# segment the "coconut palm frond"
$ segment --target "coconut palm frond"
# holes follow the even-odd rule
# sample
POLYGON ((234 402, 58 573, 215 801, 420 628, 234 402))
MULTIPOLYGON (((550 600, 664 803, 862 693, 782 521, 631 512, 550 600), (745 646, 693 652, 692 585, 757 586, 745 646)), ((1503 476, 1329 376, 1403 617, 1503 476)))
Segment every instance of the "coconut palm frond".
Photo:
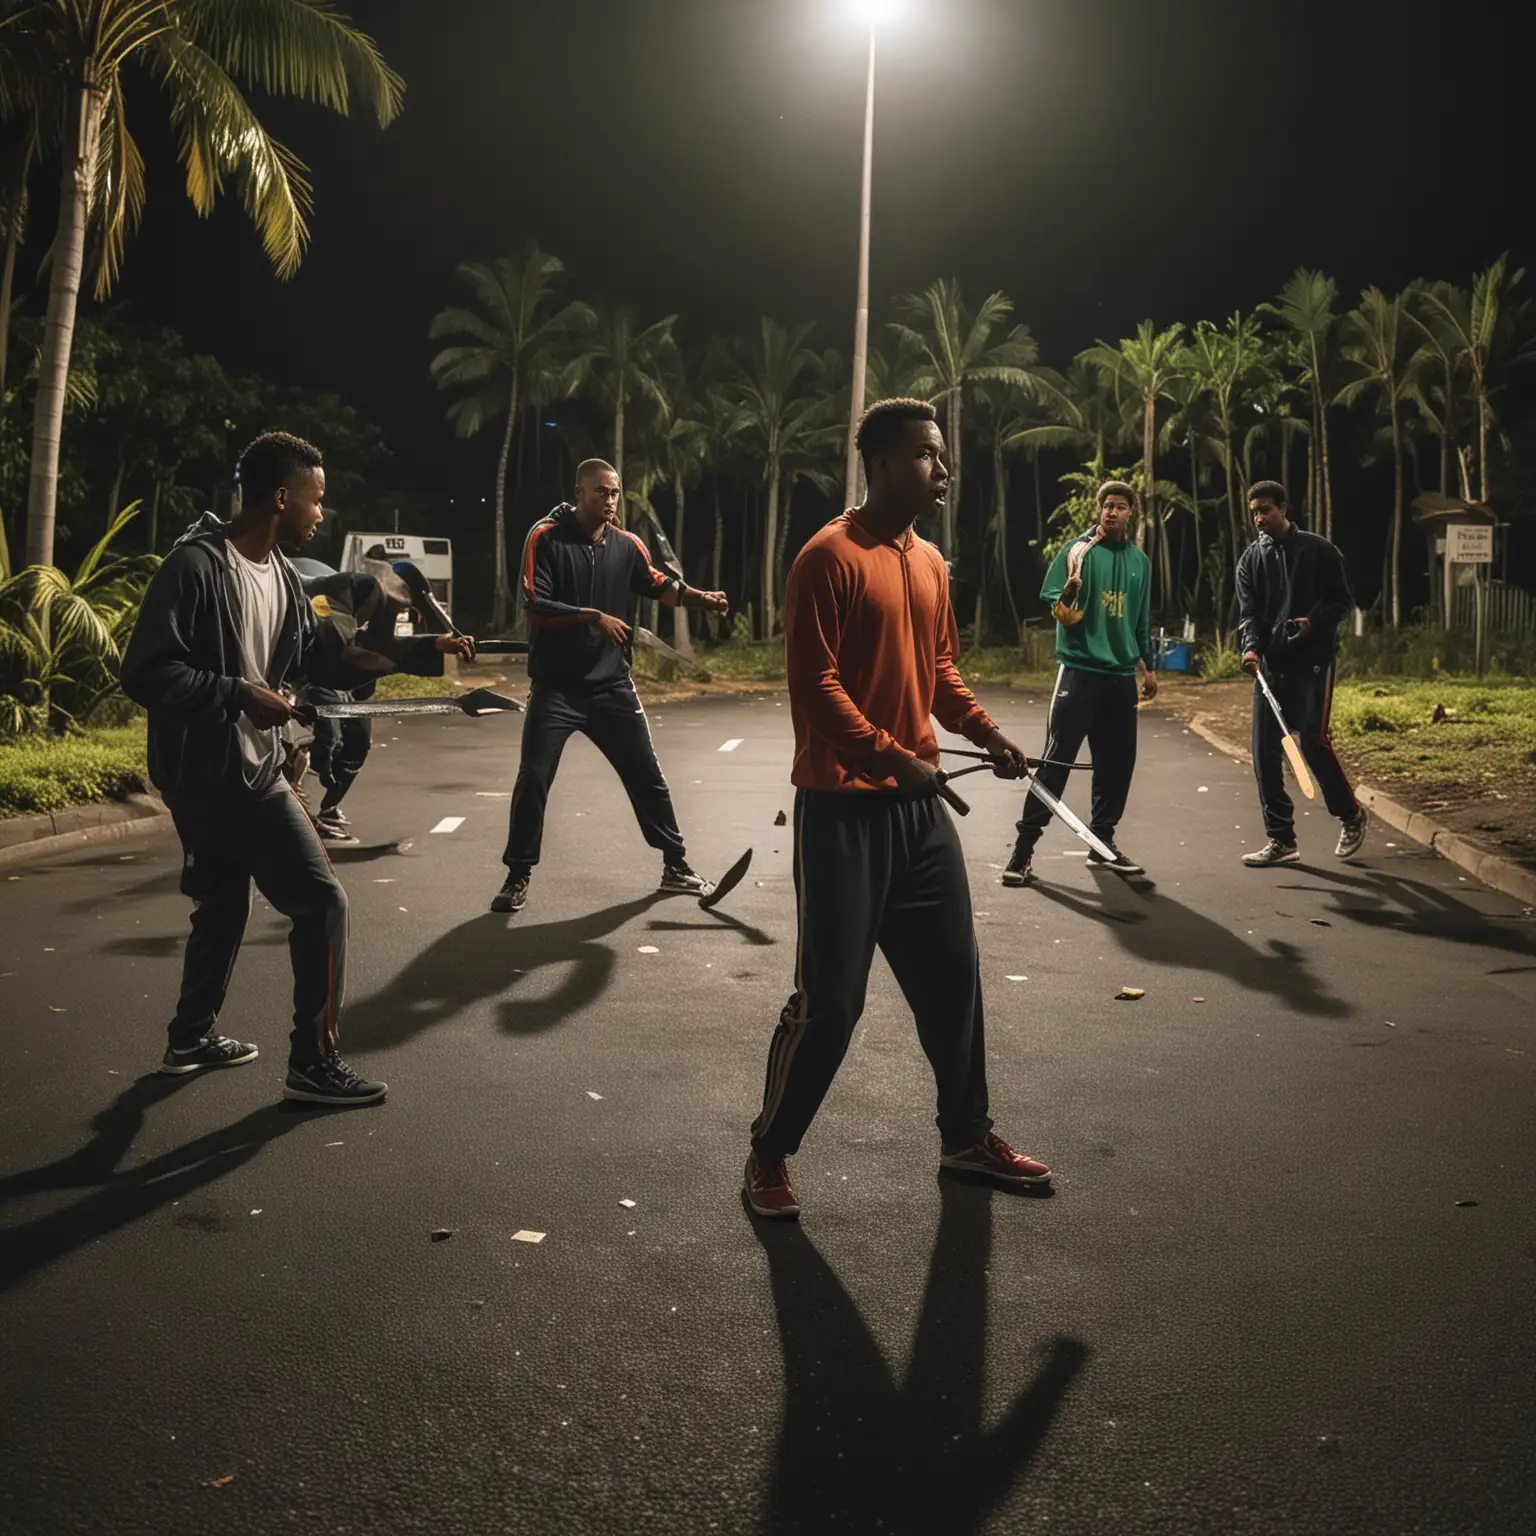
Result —
POLYGON ((168 33, 153 43, 156 66, 171 98, 171 118, 178 137, 180 159, 186 170, 188 196, 199 213, 207 217, 229 178, 238 183, 245 208, 279 277, 289 277, 297 268, 309 240, 307 217, 312 210, 312 192, 303 163, 267 133, 234 81, 213 57, 179 34, 168 33))

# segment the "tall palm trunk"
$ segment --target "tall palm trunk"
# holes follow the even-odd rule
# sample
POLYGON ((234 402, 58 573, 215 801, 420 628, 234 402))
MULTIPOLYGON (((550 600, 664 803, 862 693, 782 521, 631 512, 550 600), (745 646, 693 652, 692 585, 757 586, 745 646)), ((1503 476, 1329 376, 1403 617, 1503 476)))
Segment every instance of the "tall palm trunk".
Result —
POLYGON ((164 484, 163 476, 155 475, 148 517, 147 536, 147 549, 150 554, 157 553, 160 508, 164 484))
POLYGON ((12 216, 6 228, 3 264, 0 268, 0 400, 4 395, 8 357, 9 330, 14 288, 14 275, 22 228, 22 219, 19 207, 13 207, 12 216))
POLYGON ((775 588, 775 561, 778 531, 780 486, 780 468, 776 458, 770 468, 762 543, 762 566, 760 574, 761 617, 759 639, 769 640, 773 637, 776 605, 775 588))
POLYGON ((1040 457, 1038 450, 1033 457, 1033 483, 1036 515, 1037 543, 1043 545, 1045 540, 1046 518, 1043 493, 1040 457))
MULTIPOLYGON (((693 650, 689 613, 679 604, 673 610, 673 645, 680 653, 692 658, 693 650)), ((673 550, 681 571, 685 520, 685 488, 682 480, 680 476, 674 481, 676 501, 674 525, 673 550)))
POLYGON ((1144 549, 1148 541, 1156 539, 1155 520, 1156 511, 1155 480, 1155 398, 1149 393, 1144 397, 1142 445, 1143 515, 1139 522, 1136 542, 1144 549))
MULTIPOLYGON (((711 563, 711 590, 721 591, 723 550, 723 515, 719 480, 717 476, 714 483, 714 536, 711 563)), ((711 613, 708 617, 708 626, 712 638, 718 640, 723 622, 718 614, 711 613)))
POLYGON ((108 496, 106 526, 110 529, 119 509, 123 482, 126 472, 125 457, 119 452, 114 476, 108 496))
POLYGON ((506 541, 506 480, 519 409, 519 374, 514 369, 507 421, 499 456, 495 495, 495 581, 491 630, 498 635, 505 632, 510 596, 506 541))
POLYGON ((1401 540, 1404 504, 1404 485, 1400 414, 1398 401, 1395 393, 1390 400, 1391 429, 1394 465, 1394 506, 1391 536, 1391 621, 1394 631, 1400 627, 1401 613, 1401 540))
POLYGON ((1479 472, 1479 502, 1487 506, 1491 493, 1488 466, 1488 399, 1484 381, 1480 375, 1477 379, 1479 450, 1478 456, 1479 472))
POLYGON ((1327 404, 1325 400, 1320 409, 1321 435, 1320 469, 1325 528, 1324 536, 1331 542, 1334 537, 1334 524, 1329 453, 1327 404))
POLYGON ((1003 590, 1013 623, 1013 641, 1017 643, 1020 631, 1020 618, 1011 583, 1008 558, 1007 475, 1000 439, 994 437, 994 475, 996 491, 995 532, 996 560, 1001 572, 1003 590))
POLYGON ((97 84, 95 59, 89 59, 68 108, 62 160, 60 217, 51 255, 52 272, 34 415, 26 546, 28 564, 53 564, 61 438, 72 342, 84 262, 87 225, 95 180, 104 94, 97 84))
POLYGON ((951 397, 949 416, 949 437, 948 446, 951 464, 951 481, 942 516, 943 542, 943 553, 946 560, 956 559, 958 552, 958 528, 962 491, 962 453, 963 405, 960 391, 958 387, 951 397))
POLYGON ((628 519, 626 513, 626 494, 624 490, 624 448, 625 414, 622 379, 616 385, 617 400, 614 423, 614 467, 618 477, 621 489, 618 511, 619 526, 628 527, 628 519))

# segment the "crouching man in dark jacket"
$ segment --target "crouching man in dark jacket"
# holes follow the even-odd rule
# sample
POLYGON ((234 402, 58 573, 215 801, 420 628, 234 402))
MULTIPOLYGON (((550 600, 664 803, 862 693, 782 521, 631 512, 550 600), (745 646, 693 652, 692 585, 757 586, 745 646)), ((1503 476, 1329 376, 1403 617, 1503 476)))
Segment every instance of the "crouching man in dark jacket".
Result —
MULTIPOLYGON (((1249 509, 1259 536, 1242 554, 1237 569, 1242 665, 1251 675, 1263 670, 1323 794, 1328 811, 1343 823, 1335 855, 1346 859, 1357 853, 1365 840, 1367 820, 1331 743, 1329 727, 1339 626, 1353 602, 1342 555, 1328 540, 1297 527, 1289 520, 1285 491, 1277 481, 1257 481, 1249 491, 1249 509)), ((1254 685, 1252 753, 1268 842, 1243 858, 1252 868, 1299 861, 1293 804, 1284 784, 1282 734, 1273 710, 1258 685, 1254 685)))
POLYGON ((121 667, 124 691, 148 710, 148 772, 170 808, 185 853, 181 889, 194 903, 180 996, 161 1070, 169 1075, 240 1064, 256 1058, 258 1048, 218 1033, 217 1023, 250 913, 252 880, 272 907, 291 920, 294 1014, 285 1098, 354 1105, 382 1099, 387 1085, 361 1079, 337 1054, 338 1017, 344 993, 348 901, 303 805, 282 774, 282 728, 294 711, 279 691, 285 680, 303 673, 315 645, 315 618, 292 565, 277 548, 279 540, 302 546, 321 523, 325 479, 320 450, 286 433, 268 433, 247 446, 237 466, 241 509, 227 525, 209 513, 180 540, 151 581, 121 667))

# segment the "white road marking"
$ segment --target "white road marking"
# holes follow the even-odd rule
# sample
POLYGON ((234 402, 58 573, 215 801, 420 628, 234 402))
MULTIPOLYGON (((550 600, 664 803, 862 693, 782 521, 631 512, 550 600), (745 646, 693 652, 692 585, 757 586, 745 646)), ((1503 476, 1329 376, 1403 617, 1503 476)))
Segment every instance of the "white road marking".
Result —
POLYGON ((434 834, 443 834, 455 832, 464 823, 465 817, 444 817, 430 831, 434 834))
POLYGON ((716 750, 720 752, 729 752, 733 751, 741 745, 744 739, 742 738, 734 738, 726 741, 716 750))
POLYGON ((511 791, 482 791, 476 792, 477 797, 490 798, 505 798, 510 796, 511 791))

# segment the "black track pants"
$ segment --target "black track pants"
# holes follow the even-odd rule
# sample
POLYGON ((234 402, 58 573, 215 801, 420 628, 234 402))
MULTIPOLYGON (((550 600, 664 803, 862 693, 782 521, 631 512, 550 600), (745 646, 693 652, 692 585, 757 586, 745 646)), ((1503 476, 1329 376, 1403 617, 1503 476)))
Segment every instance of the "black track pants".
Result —
POLYGON ((646 717, 632 681, 628 680, 593 690, 537 681, 531 686, 523 727, 521 760, 510 810, 508 839, 502 861, 511 869, 527 869, 538 863, 548 797, 566 741, 575 731, 586 735, 617 771, 646 842, 670 860, 684 860, 685 849, 668 788, 657 758, 646 717))
MULTIPOLYGON (((1333 690, 1333 668, 1321 666, 1291 673, 1266 670, 1266 676, 1290 727, 1299 737, 1302 754, 1318 784, 1330 814, 1344 821, 1355 816, 1359 808, 1351 785, 1330 741, 1329 728, 1333 690)), ((1288 843, 1295 842, 1295 808, 1284 783, 1282 733, 1272 709, 1256 681, 1253 694, 1252 754, 1267 836, 1288 843)))
MULTIPOLYGON (((1090 828, 1103 839, 1112 839, 1125 807, 1136 763, 1138 682, 1134 676, 1109 675, 1062 667, 1052 707, 1044 757, 1065 762, 1074 761, 1086 740, 1093 765, 1090 828)), ((1039 798, 1029 795, 1017 827, 1016 853, 1029 855, 1052 816, 1039 798)), ((1042 786, 1060 800, 1071 770, 1045 766, 1036 774, 1042 786)))
POLYGON ((259 799, 176 799, 171 813, 185 853, 180 889, 195 902, 177 1011, 168 1031, 172 1047, 185 1048, 214 1031, 228 989, 250 912, 252 882, 274 909, 291 920, 289 946, 294 978, 294 1018, 290 1051, 292 1061, 308 1065, 333 1053, 344 992, 348 921, 348 900, 332 869, 326 852, 296 793, 282 780, 259 799))
POLYGON ((869 969, 878 944, 910 1007, 937 1084, 937 1123, 944 1141, 970 1145, 990 1129, 980 974, 966 869, 956 828, 937 797, 919 800, 872 792, 822 793, 800 790, 795 801, 795 878, 798 924, 795 990, 784 1008, 770 1044, 763 1107, 752 1128, 753 1148, 763 1161, 795 1154, 844 1057, 864 1005, 869 969))

